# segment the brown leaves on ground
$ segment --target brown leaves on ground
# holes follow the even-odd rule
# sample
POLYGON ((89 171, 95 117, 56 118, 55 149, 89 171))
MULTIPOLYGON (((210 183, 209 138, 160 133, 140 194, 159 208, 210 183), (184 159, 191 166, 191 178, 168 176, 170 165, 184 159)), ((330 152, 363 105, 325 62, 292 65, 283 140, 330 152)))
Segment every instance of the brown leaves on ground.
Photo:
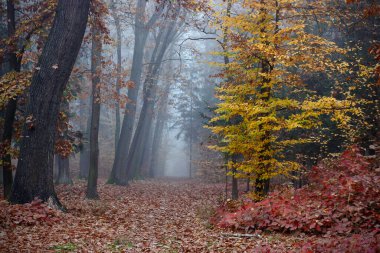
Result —
POLYGON ((304 240, 301 236, 286 236, 278 234, 249 237, 240 237, 212 227, 209 223, 209 219, 223 194, 223 185, 201 183, 194 181, 179 180, 175 181, 139 181, 127 187, 99 184, 100 201, 85 200, 85 182, 77 182, 72 186, 58 186, 57 191, 61 201, 65 204, 69 211, 65 213, 52 210, 38 201, 25 205, 10 205, 5 201, 0 201, 0 252, 289 252, 294 249, 294 245, 302 244, 304 240))

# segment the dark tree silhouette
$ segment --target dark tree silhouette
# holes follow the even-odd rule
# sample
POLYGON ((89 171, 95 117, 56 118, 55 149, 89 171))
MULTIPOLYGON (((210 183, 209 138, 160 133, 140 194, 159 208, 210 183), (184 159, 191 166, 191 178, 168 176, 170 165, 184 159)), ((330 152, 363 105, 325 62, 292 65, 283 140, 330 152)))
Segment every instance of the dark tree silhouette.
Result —
POLYGON ((89 10, 90 0, 59 0, 56 13, 52 27, 32 79, 26 112, 26 116, 27 120, 23 128, 23 137, 20 146, 20 154, 14 183, 12 189, 10 199, 11 203, 26 203, 38 198, 49 203, 54 208, 64 209, 57 197, 54 189, 53 176, 54 145, 56 130, 56 126, 58 118, 62 96, 79 51, 84 34, 87 22, 89 10))

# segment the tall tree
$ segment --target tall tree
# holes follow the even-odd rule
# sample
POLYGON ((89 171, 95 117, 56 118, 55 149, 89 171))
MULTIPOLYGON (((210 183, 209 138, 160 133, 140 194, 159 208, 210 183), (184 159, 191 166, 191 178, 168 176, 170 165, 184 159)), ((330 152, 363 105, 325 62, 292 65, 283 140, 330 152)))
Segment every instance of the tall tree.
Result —
POLYGON ((129 153, 136 113, 136 106, 141 80, 141 76, 143 68, 144 51, 146 43, 150 30, 160 17, 166 5, 166 1, 162 1, 159 5, 158 10, 156 10, 147 22, 144 21, 146 17, 145 17, 147 1, 145 0, 137 0, 136 12, 134 22, 134 32, 135 36, 134 43, 133 60, 132 64, 130 81, 134 82, 134 87, 128 90, 128 97, 132 102, 127 103, 121 129, 120 136, 118 142, 112 169, 108 182, 123 185, 127 184, 126 179, 127 157, 129 153))
MULTIPOLYGON (((166 83, 164 87, 158 102, 157 109, 156 123, 155 124, 153 134, 153 139, 150 158, 149 171, 149 176, 153 178, 154 177, 159 176, 160 169, 156 168, 159 162, 160 147, 162 142, 163 133, 167 114, 168 100, 170 91, 171 83, 170 81, 166 81, 166 83)), ((172 71, 171 67, 169 71, 172 71)))
MULTIPOLYGON (((30 83, 30 71, 26 69, 25 71, 21 72, 21 64, 23 56, 29 45, 32 37, 37 44, 45 40, 44 32, 40 32, 50 26, 56 3, 50 0, 43 3, 35 2, 29 4, 21 4, 15 1, 6 1, 7 31, 7 39, 2 38, 0 54, 1 70, 1 82, 2 90, 0 100, 0 104, 4 120, 4 124, 1 135, 3 146, 2 162, 5 168, 4 173, 6 180, 4 184, 4 189, 5 195, 9 195, 13 179, 12 174, 10 149, 12 149, 13 127, 17 106, 18 96, 24 93, 25 89, 30 83), (15 3, 18 3, 19 17, 20 22, 16 28, 15 8, 15 3)), ((2 31, 1 37, 5 36, 2 31)))
POLYGON ((26 113, 27 120, 23 128, 23 138, 20 145, 20 155, 10 199, 11 203, 26 203, 31 201, 35 198, 39 198, 43 201, 47 201, 56 208, 64 209, 57 197, 54 189, 53 174, 54 143, 56 130, 56 126, 59 113, 61 100, 80 48, 86 27, 89 10, 90 0, 59 0, 54 21, 42 53, 38 62, 38 67, 33 76, 28 98, 26 113))
POLYGON ((102 54, 102 36, 101 31, 97 25, 99 16, 95 13, 94 17, 94 21, 92 25, 92 38, 91 61, 92 98, 91 115, 91 121, 90 132, 89 137, 90 159, 87 190, 86 197, 90 199, 97 199, 98 197, 97 189, 98 171, 99 149, 99 130, 101 102, 100 99, 100 82, 102 54))
POLYGON ((81 99, 80 115, 81 117, 81 128, 83 132, 81 140, 80 157, 80 165, 79 178, 82 179, 86 179, 88 178, 89 166, 89 160, 90 162, 89 153, 89 135, 91 123, 91 111, 91 107, 92 101, 90 97, 85 99, 81 99))
MULTIPOLYGON (((116 90, 117 96, 120 97, 120 90, 122 79, 121 73, 122 71, 122 33, 120 19, 119 15, 117 12, 114 0, 112 0, 110 6, 112 12, 112 16, 114 20, 116 31, 116 36, 117 58, 117 69, 116 90)), ((117 98, 115 105, 116 122, 115 131, 115 151, 116 153, 120 132, 120 103, 118 99, 117 98)))
POLYGON ((153 115, 156 98, 157 88, 157 82, 163 60, 166 52, 168 48, 173 41, 179 29, 178 23, 184 21, 179 18, 181 7, 180 3, 171 5, 166 15, 168 21, 166 26, 161 26, 156 40, 156 44, 152 54, 144 85, 143 103, 138 123, 131 145, 130 151, 127 156, 126 179, 129 180, 133 179, 140 170, 144 156, 144 151, 149 140, 149 137, 153 120, 153 115))
POLYGON ((305 135, 303 139, 295 132, 302 130, 306 131, 321 125, 321 116, 330 117, 339 124, 347 124, 355 114, 361 111, 351 107, 350 95, 343 96, 339 99, 331 96, 312 95, 311 91, 306 88, 305 79, 306 74, 335 73, 330 76, 347 71, 344 62, 335 60, 345 52, 334 43, 305 31, 304 19, 288 19, 299 14, 297 7, 299 0, 282 0, 269 2, 257 0, 243 3, 242 7, 247 8, 253 11, 224 19, 224 25, 228 26, 229 36, 231 40, 231 48, 227 51, 232 60, 226 67, 223 75, 228 80, 218 91, 218 96, 221 100, 216 112, 220 114, 211 121, 231 121, 237 118, 241 119, 235 124, 221 125, 211 127, 214 133, 219 134, 223 137, 224 144, 216 149, 230 154, 242 156, 241 160, 232 161, 228 164, 230 168, 236 168, 236 177, 247 178, 256 183, 256 197, 261 198, 267 193, 269 179, 279 175, 288 175, 290 171, 299 169, 301 165, 285 155, 287 149, 312 141, 305 135))

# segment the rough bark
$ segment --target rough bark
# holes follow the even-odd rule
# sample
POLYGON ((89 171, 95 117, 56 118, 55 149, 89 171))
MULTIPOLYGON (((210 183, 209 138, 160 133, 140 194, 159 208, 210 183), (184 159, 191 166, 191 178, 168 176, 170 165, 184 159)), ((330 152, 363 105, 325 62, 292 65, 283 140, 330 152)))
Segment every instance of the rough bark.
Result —
MULTIPOLYGON (((15 98, 10 100, 6 106, 4 116, 4 128, 3 133, 2 140, 5 150, 9 150, 11 147, 13 131, 13 125, 16 111, 17 107, 17 98, 15 98)), ((3 178, 4 195, 7 199, 11 192, 13 181, 11 158, 10 154, 6 154, 3 158, 3 178)), ((7 22, 8 38, 14 36, 16 24, 15 19, 15 10, 14 1, 7 0, 7 22)), ((7 59, 8 57, 8 70, 5 72, 14 71, 19 72, 21 68, 20 61, 17 60, 15 44, 12 48, 8 48, 7 59)))
POLYGON ((98 199, 97 187, 98 171, 99 149, 99 140, 98 142, 99 134, 100 112, 101 107, 100 100, 100 89, 99 85, 100 83, 101 61, 101 56, 102 46, 101 35, 100 30, 93 26, 92 33, 92 39, 91 62, 92 86, 92 105, 91 118, 90 137, 89 141, 90 151, 90 163, 86 196, 86 198, 91 199, 98 199))
POLYGON ((19 160, 10 198, 11 203, 26 203, 31 201, 36 198, 46 201, 55 208, 64 209, 57 197, 54 188, 53 173, 54 144, 61 99, 81 45, 87 22, 90 0, 59 0, 56 13, 52 27, 38 63, 38 68, 33 76, 29 92, 26 116, 29 120, 24 126, 23 131, 24 138, 21 140, 19 160))
POLYGON ((161 15, 164 8, 164 3, 161 4, 159 10, 155 12, 147 23, 144 24, 146 3, 148 1, 142 0, 138 0, 137 5, 137 11, 135 17, 135 40, 130 81, 134 82, 134 87, 128 90, 128 98, 134 102, 127 103, 121 129, 114 160, 113 166, 110 177, 108 181, 110 183, 115 183, 121 185, 127 185, 126 177, 127 157, 129 153, 136 113, 136 103, 138 96, 138 92, 141 82, 141 76, 143 68, 144 49, 150 29, 156 22, 161 15))

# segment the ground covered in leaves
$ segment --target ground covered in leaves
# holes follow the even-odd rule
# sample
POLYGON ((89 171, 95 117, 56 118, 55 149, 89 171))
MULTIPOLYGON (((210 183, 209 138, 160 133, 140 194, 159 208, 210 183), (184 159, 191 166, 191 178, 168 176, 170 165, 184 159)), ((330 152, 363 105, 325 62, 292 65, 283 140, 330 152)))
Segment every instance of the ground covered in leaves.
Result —
POLYGON ((220 204, 223 194, 223 184, 205 184, 200 182, 183 180, 167 181, 139 181, 127 187, 99 184, 100 200, 94 201, 84 200, 85 182, 76 182, 71 186, 58 186, 57 191, 60 198, 68 209, 68 213, 62 213, 50 209, 38 201, 25 205, 10 205, 4 200, 0 201, 0 252, 312 252, 310 246, 316 242, 323 245, 324 237, 299 233, 284 234, 278 233, 264 233, 257 235, 234 234, 233 232, 213 227, 210 223, 210 217, 215 216, 214 209, 220 204))

